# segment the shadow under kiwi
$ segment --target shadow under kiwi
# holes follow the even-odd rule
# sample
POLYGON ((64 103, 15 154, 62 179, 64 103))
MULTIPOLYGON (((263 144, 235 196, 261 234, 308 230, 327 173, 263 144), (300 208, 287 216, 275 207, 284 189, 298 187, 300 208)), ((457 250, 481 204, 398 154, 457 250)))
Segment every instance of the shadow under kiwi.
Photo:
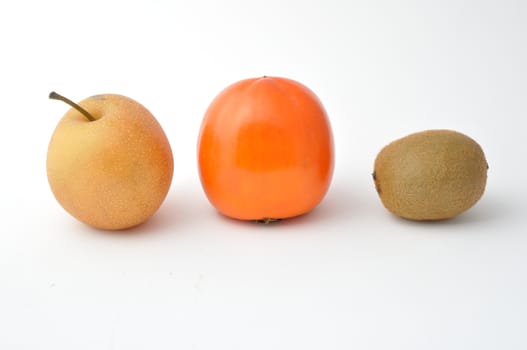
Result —
POLYGON ((472 225, 486 225, 510 219, 515 214, 513 204, 506 198, 494 194, 484 196, 471 208, 457 216, 449 219, 440 220, 420 221, 413 220, 397 217, 396 215, 392 215, 395 220, 411 225, 434 226, 449 226, 472 225))

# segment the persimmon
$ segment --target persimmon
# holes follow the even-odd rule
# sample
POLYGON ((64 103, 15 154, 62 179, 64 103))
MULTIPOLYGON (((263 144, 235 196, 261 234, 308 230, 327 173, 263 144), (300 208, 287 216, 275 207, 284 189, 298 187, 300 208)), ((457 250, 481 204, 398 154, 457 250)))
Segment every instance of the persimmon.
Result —
POLYGON ((205 194, 213 206, 221 213, 229 217, 242 220, 256 220, 266 222, 297 216, 309 212, 319 204, 327 192, 332 178, 334 163, 333 138, 330 124, 326 111, 317 96, 308 88, 299 82, 285 78, 263 76, 239 81, 227 87, 212 101, 203 118, 198 141, 198 163, 200 178, 205 194))

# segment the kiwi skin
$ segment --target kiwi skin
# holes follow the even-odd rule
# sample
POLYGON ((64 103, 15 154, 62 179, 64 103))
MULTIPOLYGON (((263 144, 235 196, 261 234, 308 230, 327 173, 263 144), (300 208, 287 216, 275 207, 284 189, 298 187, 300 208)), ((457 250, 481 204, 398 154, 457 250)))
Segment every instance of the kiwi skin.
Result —
POLYGON ((373 177, 376 189, 383 204, 387 209, 396 215, 406 219, 421 221, 441 220, 454 217, 471 208, 482 196, 486 187, 488 165, 483 150, 477 142, 462 133, 450 130, 428 130, 415 133, 394 141, 383 148, 375 158, 373 177))

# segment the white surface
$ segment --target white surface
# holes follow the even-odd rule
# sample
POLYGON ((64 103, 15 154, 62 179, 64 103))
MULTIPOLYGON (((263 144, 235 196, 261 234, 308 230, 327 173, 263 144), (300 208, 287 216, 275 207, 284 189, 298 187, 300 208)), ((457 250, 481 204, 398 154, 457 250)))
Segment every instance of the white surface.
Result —
POLYGON ((0 6, 0 91, 2 110, 1 144, 0 349, 306 349, 527 349, 527 271, 525 129, 527 85, 527 4, 523 1, 396 1, 284 0, 248 1, 109 1, 65 2, 51 1, 1 2, 0 6), (240 79, 263 75, 285 76, 305 83, 319 95, 330 115, 336 143, 336 166, 333 184, 324 202, 312 214, 268 227, 232 221, 217 215, 204 197, 197 175, 195 148, 201 118, 209 102, 222 88, 240 79), (52 89, 75 100, 110 91, 133 97, 150 109, 162 124, 172 144, 175 160, 174 181, 166 202, 150 222, 129 232, 111 233, 93 230, 75 221, 59 207, 48 188, 45 171, 46 148, 53 129, 68 107, 46 97, 52 89), (409 133, 432 128, 451 128, 475 137, 485 150, 490 166, 487 192, 471 211, 453 220, 434 224, 421 224, 400 220, 385 211, 377 197, 370 176, 375 155, 386 143, 409 133))

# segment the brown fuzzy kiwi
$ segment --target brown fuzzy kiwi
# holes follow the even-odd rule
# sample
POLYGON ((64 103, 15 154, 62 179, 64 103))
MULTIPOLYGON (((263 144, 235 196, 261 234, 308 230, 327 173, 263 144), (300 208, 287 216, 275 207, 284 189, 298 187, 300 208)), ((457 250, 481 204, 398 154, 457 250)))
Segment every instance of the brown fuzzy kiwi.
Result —
POLYGON ((448 130, 429 130, 415 133, 394 141, 386 146, 380 151, 375 160, 373 177, 378 194, 384 206, 393 213, 404 218, 414 220, 439 220, 451 218, 464 212, 473 206, 482 196, 486 185, 488 165, 482 149, 479 144, 469 137, 459 132, 448 130))

